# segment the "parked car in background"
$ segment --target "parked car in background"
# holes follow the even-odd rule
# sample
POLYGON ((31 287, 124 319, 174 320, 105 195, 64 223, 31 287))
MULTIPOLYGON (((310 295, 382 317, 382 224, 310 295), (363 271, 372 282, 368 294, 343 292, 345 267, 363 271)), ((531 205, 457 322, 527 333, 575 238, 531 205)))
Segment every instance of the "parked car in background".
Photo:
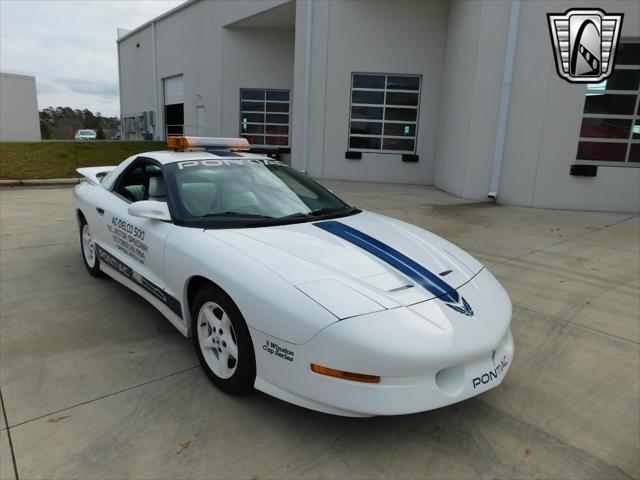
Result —
POLYGON ((87 140, 96 140, 97 136, 97 135, 95 130, 87 129, 82 129, 77 131, 74 138, 76 141, 87 140))
POLYGON ((110 137, 110 140, 121 140, 121 134, 119 133, 116 134, 110 137))

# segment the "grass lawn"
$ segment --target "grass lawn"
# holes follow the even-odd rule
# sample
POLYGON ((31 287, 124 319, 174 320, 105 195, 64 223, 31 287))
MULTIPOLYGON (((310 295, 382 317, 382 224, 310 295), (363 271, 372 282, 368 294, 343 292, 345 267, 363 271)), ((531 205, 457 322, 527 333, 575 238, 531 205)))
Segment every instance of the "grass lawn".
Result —
POLYGON ((125 159, 137 153, 167 149, 165 142, 130 142, 126 141, 84 142, 43 142, 16 143, 12 142, 0 143, 0 179, 9 180, 62 178, 73 178, 78 176, 74 169, 81 167, 117 165, 125 159))

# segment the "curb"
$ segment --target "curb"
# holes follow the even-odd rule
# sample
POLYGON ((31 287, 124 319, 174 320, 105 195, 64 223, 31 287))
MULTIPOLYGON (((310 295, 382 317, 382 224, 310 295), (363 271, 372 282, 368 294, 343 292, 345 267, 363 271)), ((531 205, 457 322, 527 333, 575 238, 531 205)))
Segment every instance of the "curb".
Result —
POLYGON ((0 180, 0 187, 30 186, 52 186, 73 185, 79 183, 83 180, 79 178, 64 178, 62 179, 35 179, 13 180, 0 180))

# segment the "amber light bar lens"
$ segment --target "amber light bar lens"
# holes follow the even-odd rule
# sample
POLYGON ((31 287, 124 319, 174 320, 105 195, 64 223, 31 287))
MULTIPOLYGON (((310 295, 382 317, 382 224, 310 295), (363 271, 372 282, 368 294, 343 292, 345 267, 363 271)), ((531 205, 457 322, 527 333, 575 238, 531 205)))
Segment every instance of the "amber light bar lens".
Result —
POLYGON ((186 149, 190 147, 190 145, 186 137, 180 136, 169 136, 167 139, 167 145, 172 148, 181 149, 186 149))
POLYGON ((380 376, 374 375, 362 374, 338 370, 311 363, 311 370, 316 373, 328 376, 354 381, 366 383, 380 383, 380 376))
POLYGON ((184 150, 191 148, 216 148, 234 150, 249 150, 250 146, 248 142, 245 138, 227 138, 205 137, 181 136, 169 136, 167 139, 167 145, 172 148, 184 150))

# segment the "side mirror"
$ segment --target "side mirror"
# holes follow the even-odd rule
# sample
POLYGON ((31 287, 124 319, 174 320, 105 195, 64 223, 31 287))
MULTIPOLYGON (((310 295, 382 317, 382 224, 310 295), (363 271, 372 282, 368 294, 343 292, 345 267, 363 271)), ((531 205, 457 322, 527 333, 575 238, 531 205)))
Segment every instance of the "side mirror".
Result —
POLYGON ((167 203, 165 202, 153 201, 149 200, 147 201, 139 201, 132 203, 128 206, 128 213, 132 216, 154 220, 167 221, 171 221, 171 218, 167 203))

